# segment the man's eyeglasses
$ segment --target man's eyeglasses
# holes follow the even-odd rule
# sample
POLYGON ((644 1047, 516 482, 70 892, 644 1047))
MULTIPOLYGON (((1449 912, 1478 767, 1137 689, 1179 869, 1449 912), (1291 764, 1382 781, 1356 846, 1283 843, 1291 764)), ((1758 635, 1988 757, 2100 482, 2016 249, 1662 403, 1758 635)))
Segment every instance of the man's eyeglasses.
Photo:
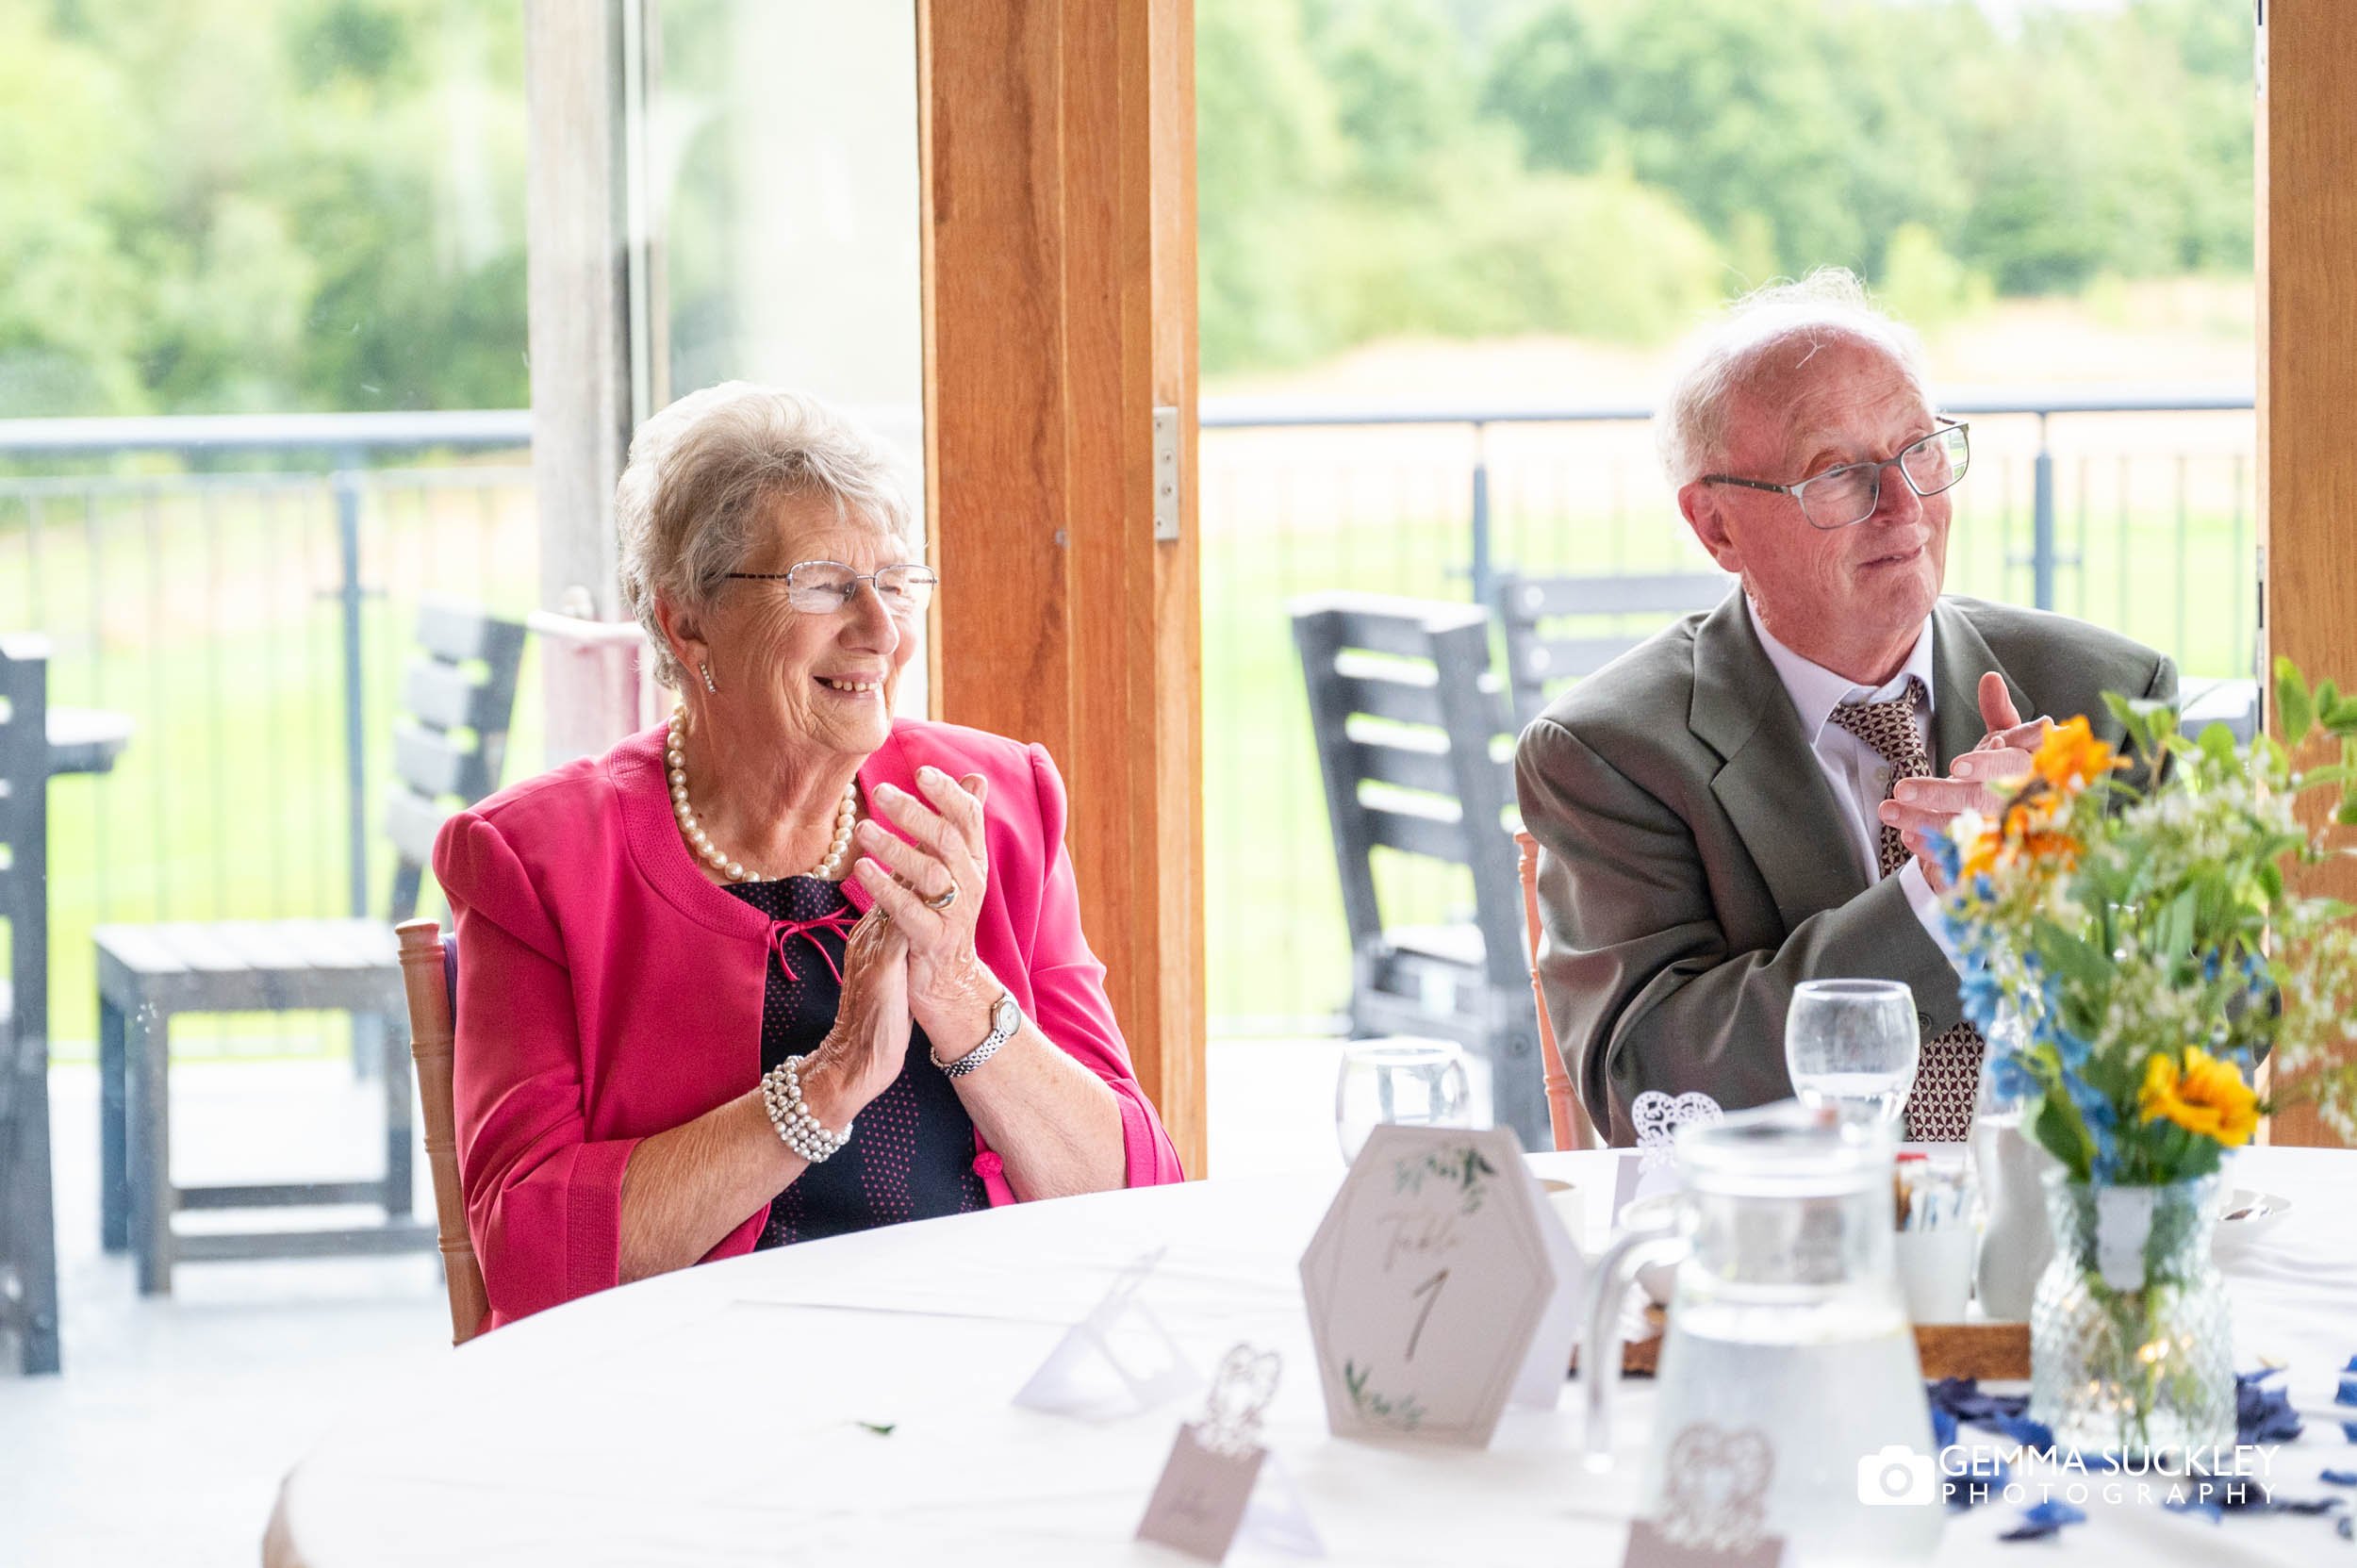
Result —
POLYGON ((1926 499, 1953 487, 1966 473, 1970 460, 1968 424, 1951 421, 1884 460, 1838 466, 1791 486, 1721 474, 1702 475, 1705 483, 1735 486, 1789 495, 1799 502, 1805 520, 1819 530, 1834 530, 1859 523, 1872 515, 1880 503, 1883 470, 1895 465, 1914 494, 1926 499))
POLYGON ((895 619, 912 619, 923 613, 939 580, 933 571, 922 565, 899 564, 883 567, 872 573, 858 573, 846 564, 831 561, 798 562, 784 572, 732 572, 724 575, 729 580, 784 583, 787 605, 799 612, 816 615, 834 614, 848 607, 863 583, 869 585, 884 607, 895 619))

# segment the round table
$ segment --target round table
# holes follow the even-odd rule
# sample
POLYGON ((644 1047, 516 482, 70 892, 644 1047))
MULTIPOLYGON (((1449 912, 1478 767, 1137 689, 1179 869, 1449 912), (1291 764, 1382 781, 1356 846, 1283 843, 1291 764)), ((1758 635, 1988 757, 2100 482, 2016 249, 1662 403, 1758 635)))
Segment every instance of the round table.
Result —
MULTIPOLYGON (((396 1563, 1103 1563, 1184 1560, 1131 1537, 1190 1400, 1099 1425, 1016 1407, 1011 1399, 1061 1337, 1143 1252, 1167 1247, 1141 1296, 1204 1372, 1238 1339, 1280 1349, 1285 1369, 1265 1438, 1295 1481, 1331 1561, 1376 1565, 1619 1563, 1653 1398, 1642 1383, 1624 1389, 1620 1469, 1605 1477, 1583 1474, 1575 1389, 1552 1411, 1511 1409, 1487 1451, 1382 1445, 1333 1439, 1326 1429, 1296 1268, 1339 1178, 1330 1175, 1200 1182, 1005 1208, 763 1252, 606 1292, 532 1317, 470 1343, 396 1407, 362 1411, 286 1477, 265 1551, 270 1568, 350 1568, 396 1563)), ((2293 1197, 2292 1213, 2232 1259, 2239 1367, 2284 1362, 2301 1403, 2321 1401, 2357 1341, 2357 1152, 2254 1148, 2236 1156, 2233 1181, 2293 1197)), ((2277 1516, 2209 1520, 2097 1499, 2061 1547, 2085 1561, 2310 1563, 2340 1545, 2328 1520, 2277 1516)), ((1950 1520, 1937 1562, 2021 1563, 2026 1547, 1995 1543, 2019 1510, 1996 1503, 1950 1520)), ((2275 1456, 2275 1483, 2297 1495, 2319 1494, 2318 1468, 2357 1466, 2357 1449, 2312 1422, 2305 1439, 2275 1456)), ((1576 1181, 1596 1213, 1610 1187, 1610 1153, 1536 1156, 1534 1169, 1576 1181)), ((1229 1560, 1286 1560, 1240 1550, 1229 1560)))

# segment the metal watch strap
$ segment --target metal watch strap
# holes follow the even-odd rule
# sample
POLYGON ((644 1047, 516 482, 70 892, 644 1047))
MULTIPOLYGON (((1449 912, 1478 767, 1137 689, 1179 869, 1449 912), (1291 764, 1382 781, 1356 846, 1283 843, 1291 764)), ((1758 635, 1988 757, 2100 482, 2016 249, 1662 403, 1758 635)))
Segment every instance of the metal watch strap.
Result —
POLYGON ((982 1042, 972 1050, 953 1061, 944 1061, 937 1046, 930 1048, 929 1054, 933 1065, 952 1080, 965 1076, 984 1065, 1021 1027, 1022 1015, 1011 993, 1004 993, 992 1009, 993 1027, 982 1042))

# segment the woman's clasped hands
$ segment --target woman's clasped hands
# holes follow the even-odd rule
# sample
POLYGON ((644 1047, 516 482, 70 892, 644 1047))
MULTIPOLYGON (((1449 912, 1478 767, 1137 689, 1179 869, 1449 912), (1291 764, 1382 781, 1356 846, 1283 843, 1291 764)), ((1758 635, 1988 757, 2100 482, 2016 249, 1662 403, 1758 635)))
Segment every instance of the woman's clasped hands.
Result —
POLYGON ((906 940, 909 1011, 943 1052, 953 1057, 980 1044, 990 1031, 990 1010, 1005 989, 975 951, 975 928, 987 884, 983 813, 988 784, 980 773, 958 780, 927 766, 916 772, 923 799, 886 784, 877 785, 871 801, 875 810, 908 836, 897 836, 879 819, 863 821, 854 836, 862 856, 852 872, 906 940))

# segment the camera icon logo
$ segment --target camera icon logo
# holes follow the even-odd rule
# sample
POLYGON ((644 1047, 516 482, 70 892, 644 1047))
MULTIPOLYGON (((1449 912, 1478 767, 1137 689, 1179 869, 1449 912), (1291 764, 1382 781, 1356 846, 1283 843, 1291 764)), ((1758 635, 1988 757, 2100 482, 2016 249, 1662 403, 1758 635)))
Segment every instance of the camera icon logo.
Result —
POLYGON ((1920 1505, 1935 1503, 1939 1492, 1932 1458, 1902 1444, 1888 1444, 1874 1454, 1860 1457, 1857 1461, 1856 1489, 1859 1502, 1866 1506, 1920 1505))

